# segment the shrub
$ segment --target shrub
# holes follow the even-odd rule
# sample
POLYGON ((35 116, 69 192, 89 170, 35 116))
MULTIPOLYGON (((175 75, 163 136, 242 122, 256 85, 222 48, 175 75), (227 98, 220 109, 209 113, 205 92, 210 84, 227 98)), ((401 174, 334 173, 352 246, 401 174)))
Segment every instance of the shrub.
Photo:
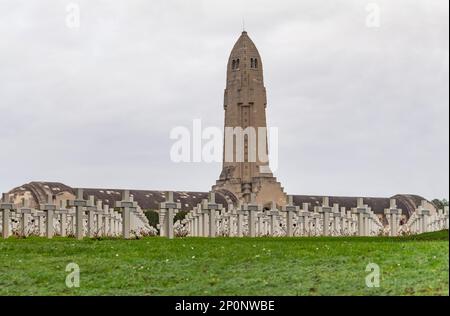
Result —
POLYGON ((185 218, 188 213, 187 211, 180 211, 175 215, 174 219, 174 223, 178 221, 180 221, 181 222, 184 218, 185 220, 185 218))
MULTIPOLYGON (((148 220, 149 220, 149 224, 153 227, 159 227, 157 226, 159 223, 159 213, 153 210, 145 210, 144 212, 148 220)), ((181 222, 186 216, 188 212, 186 211, 179 211, 174 217, 174 223, 178 221, 180 221, 181 222)))
POLYGON ((149 221, 149 223, 151 226, 156 228, 159 223, 159 215, 156 211, 152 210, 147 210, 143 212, 145 213, 145 215, 149 221))

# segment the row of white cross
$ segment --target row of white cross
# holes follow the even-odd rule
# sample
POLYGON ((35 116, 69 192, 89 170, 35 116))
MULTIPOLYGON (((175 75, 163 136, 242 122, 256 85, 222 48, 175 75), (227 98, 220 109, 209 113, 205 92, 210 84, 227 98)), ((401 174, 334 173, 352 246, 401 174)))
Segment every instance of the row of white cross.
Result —
POLYGON ((144 213, 127 191, 123 192, 122 200, 117 202, 114 209, 91 196, 87 200, 83 200, 83 190, 78 188, 75 200, 61 201, 60 205, 54 204, 52 196, 48 195, 48 202, 41 204, 38 209, 30 208, 28 200, 24 200, 20 206, 9 202, 5 194, 0 203, 1 234, 4 239, 14 234, 25 237, 31 235, 51 237, 58 236, 73 236, 79 239, 86 237, 122 237, 127 239, 137 235, 144 234, 152 230, 144 213))
POLYGON ((384 225, 362 198, 357 198, 356 207, 349 210, 336 204, 330 207, 329 198, 324 197, 321 206, 314 206, 312 213, 307 202, 300 207, 294 205, 292 196, 288 197, 287 206, 277 209, 273 203, 271 210, 264 210, 262 206, 255 203, 243 204, 237 209, 231 207, 227 209, 215 202, 215 195, 210 193, 209 198, 204 200, 188 213, 183 221, 173 224, 173 218, 180 209, 180 204, 173 201, 173 194, 168 193, 166 202, 161 204, 160 217, 161 228, 160 235, 165 237, 172 238, 176 236, 209 237, 226 236, 233 237, 284 236, 288 237, 299 236, 377 236, 381 235, 398 236, 404 234, 416 234, 435 230, 448 229, 448 207, 434 215, 430 215, 430 211, 425 209, 426 201, 424 201, 405 225, 400 225, 402 210, 397 207, 395 199, 391 199, 389 208, 385 209, 384 213, 387 219, 388 225, 384 225))
MULTIPOLYGON (((205 200, 187 214, 186 218, 178 225, 173 225, 173 217, 180 209, 179 203, 174 203, 172 194, 168 193, 167 201, 161 204, 160 217, 160 234, 165 237, 174 238, 176 234, 174 227, 181 231, 180 235, 184 235, 196 237, 206 237, 227 236, 231 237, 284 236, 288 237, 299 236, 348 236, 352 235, 367 236, 378 235, 384 226, 368 205, 363 204, 363 199, 358 199, 356 208, 348 210, 336 204, 330 206, 328 197, 323 198, 322 205, 314 207, 314 212, 309 211, 309 203, 304 203, 301 208, 294 205, 292 196, 289 197, 287 205, 279 210, 273 203, 271 210, 264 210, 262 206, 255 203, 242 204, 239 208, 225 208, 220 204, 216 203, 214 193, 210 193, 209 199, 205 200)), ((395 207, 394 200, 390 206, 395 207)))
POLYGON ((432 214, 430 210, 427 208, 424 200, 419 207, 412 215, 404 226, 404 230, 412 233, 413 234, 419 234, 429 232, 442 230, 449 229, 449 207, 445 207, 432 214))
MULTIPOLYGON (((169 238, 177 236, 208 237, 227 236, 231 237, 284 236, 288 237, 299 236, 376 236, 385 234, 386 230, 391 237, 406 234, 416 234, 449 228, 449 211, 448 206, 434 214, 427 207, 427 201, 423 202, 404 225, 400 225, 402 210, 398 209, 394 198, 390 202, 390 207, 384 211, 388 224, 384 225, 362 198, 357 199, 356 207, 349 210, 336 204, 330 205, 329 198, 324 197, 321 206, 314 206, 311 213, 309 203, 303 203, 302 207, 294 206, 292 196, 288 197, 287 205, 278 210, 274 203, 270 210, 264 210, 262 206, 255 203, 242 204, 237 208, 226 208, 215 202, 215 193, 210 193, 209 198, 204 200, 186 215, 185 219, 174 224, 174 218, 181 208, 181 204, 174 201, 173 192, 167 192, 166 201, 160 205, 159 220, 160 235, 169 238)), ((83 200, 83 190, 78 189, 75 200, 61 201, 60 205, 55 205, 50 195, 46 203, 41 204, 38 209, 31 208, 26 200, 20 205, 11 204, 4 194, 0 206, 1 236, 6 239, 13 234, 23 236, 35 235, 51 238, 56 235, 61 236, 73 236, 79 239, 106 236, 129 238, 136 236, 155 234, 157 230, 150 226, 148 219, 128 191, 124 191, 121 201, 116 202, 115 209, 90 196, 88 200, 83 200)))

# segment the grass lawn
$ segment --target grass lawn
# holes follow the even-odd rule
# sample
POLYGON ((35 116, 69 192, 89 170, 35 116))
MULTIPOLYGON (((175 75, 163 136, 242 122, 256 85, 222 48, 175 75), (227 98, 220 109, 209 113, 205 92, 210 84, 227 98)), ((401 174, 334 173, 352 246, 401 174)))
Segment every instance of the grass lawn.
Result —
POLYGON ((52 240, 37 238, 0 240, 0 295, 449 295, 449 251, 448 230, 414 237, 396 238, 259 238, 221 238, 213 239, 187 238, 171 240, 159 238, 146 238, 139 240, 115 240, 111 239, 78 241, 66 238, 56 238, 52 240), (377 263, 381 269, 380 288, 369 288, 365 286, 366 266, 370 263, 377 263), (67 274, 65 267, 72 261, 80 266, 80 288, 66 288, 65 281, 67 274))

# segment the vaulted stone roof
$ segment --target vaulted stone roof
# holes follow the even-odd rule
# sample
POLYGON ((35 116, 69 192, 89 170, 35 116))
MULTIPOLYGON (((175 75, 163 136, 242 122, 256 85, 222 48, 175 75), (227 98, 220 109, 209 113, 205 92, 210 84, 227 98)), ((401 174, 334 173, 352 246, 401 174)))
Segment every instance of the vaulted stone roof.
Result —
MULTIPOLYGON (((70 196, 75 196, 75 189, 62 183, 52 182, 31 182, 15 188, 8 193, 11 199, 17 202, 26 195, 31 197, 35 205, 46 202, 49 193, 57 200, 66 198, 70 196)), ((143 210, 158 210, 160 203, 165 201, 165 191, 139 190, 130 190, 130 194, 143 210)), ((84 188, 84 197, 86 199, 92 195, 98 200, 102 200, 104 204, 114 206, 116 201, 121 199, 122 190, 116 189, 108 189, 84 188)), ((174 198, 177 202, 181 203, 182 209, 187 211, 192 209, 204 199, 208 199, 208 192, 188 192, 178 191, 174 193, 174 198)), ((403 213, 409 217, 425 198, 415 195, 396 195, 392 196, 397 200, 397 207, 403 210, 403 213)), ((370 206, 375 213, 380 215, 384 213, 384 209, 389 208, 390 202, 390 198, 371 197, 364 197, 364 203, 370 206)), ((293 200, 294 204, 300 206, 304 203, 309 203, 311 212, 314 206, 320 206, 322 201, 322 196, 293 195, 293 200)), ((345 207, 349 209, 356 207, 357 197, 343 197, 329 196, 330 206, 337 202, 340 207, 345 207)), ((216 194, 216 202, 220 203, 227 207, 231 201, 226 199, 222 194, 216 194)))

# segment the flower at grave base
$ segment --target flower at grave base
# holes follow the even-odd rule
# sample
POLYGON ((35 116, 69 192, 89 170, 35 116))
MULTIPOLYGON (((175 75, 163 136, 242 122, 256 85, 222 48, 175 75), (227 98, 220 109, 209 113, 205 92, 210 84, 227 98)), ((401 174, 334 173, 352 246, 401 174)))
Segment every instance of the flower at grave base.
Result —
POLYGON ((116 253, 116 255, 114 256, 118 257, 120 255, 116 253))
POLYGON ((192 255, 192 259, 195 259, 197 257, 193 256, 192 255))
POLYGON ((166 263, 169 262, 169 259, 166 259, 165 261, 166 263))

